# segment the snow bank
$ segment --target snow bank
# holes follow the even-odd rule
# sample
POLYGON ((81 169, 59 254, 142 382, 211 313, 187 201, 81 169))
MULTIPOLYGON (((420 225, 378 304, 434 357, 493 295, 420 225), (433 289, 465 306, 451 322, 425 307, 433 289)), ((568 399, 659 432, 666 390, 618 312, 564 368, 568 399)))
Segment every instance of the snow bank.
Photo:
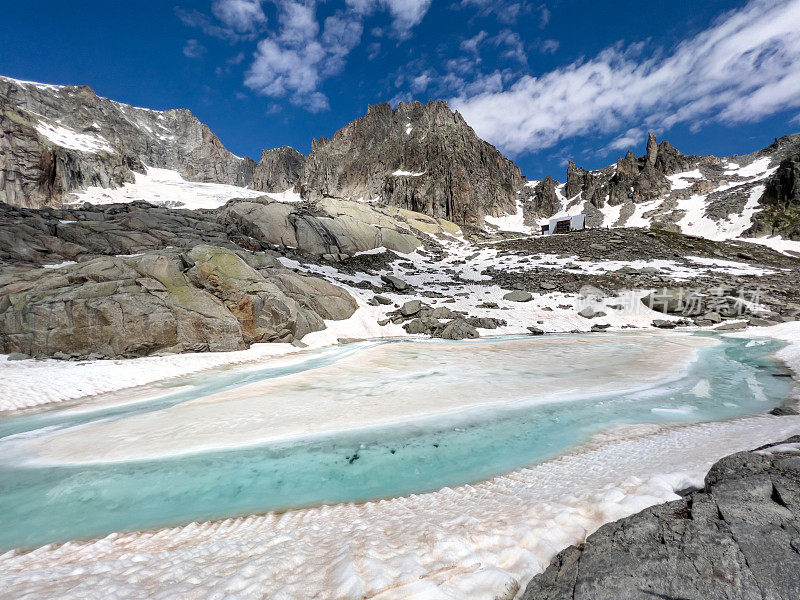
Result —
POLYGON ((406 176, 415 177, 422 176, 425 172, 426 171, 418 172, 413 172, 402 170, 397 170, 392 173, 393 176, 406 176))
MULTIPOLYGON (((85 361, 33 360, 8 361, 6 355, 0 355, 0 413, 89 397, 155 383, 168 383, 171 379, 213 368, 251 363, 256 367, 262 366, 264 361, 301 352, 301 348, 290 344, 267 343, 254 345, 244 351, 190 353, 129 359, 85 361)), ((349 319, 341 321, 326 321, 327 329, 306 335, 302 340, 308 349, 316 349, 336 344, 340 338, 379 338, 406 334, 402 328, 395 325, 380 326, 376 323, 381 317, 376 307, 368 306, 362 302, 360 307, 349 319)))
POLYGON ((487 216, 483 218, 486 222, 502 231, 515 232, 530 234, 533 228, 524 224, 524 220, 523 209, 521 200, 517 196, 516 201, 516 212, 513 214, 509 214, 499 217, 487 216))
POLYGON ((800 378, 800 321, 795 321, 767 327, 751 328, 741 332, 732 332, 726 335, 731 337, 748 338, 770 337, 776 339, 787 342, 787 346, 776 353, 776 356, 781 360, 800 378))
POLYGON ((36 455, 35 463, 85 463, 156 459, 187 453, 308 438, 311 422, 315 435, 382 426, 462 413, 467 410, 544 405, 602 393, 630 394, 657 385, 665 385, 687 372, 701 350, 719 343, 712 339, 680 333, 658 334, 569 337, 547 337, 496 342, 488 340, 460 343, 411 343, 373 347, 341 358, 333 364, 272 378, 190 400, 165 409, 113 421, 96 423, 23 442, 25 455, 36 455), (518 376, 509 375, 508 365, 528 353, 535 353, 539 357, 518 376), (498 387, 480 388, 480 373, 495 374, 498 387), (436 395, 430 395, 431 373, 436 372, 436 395), (316 399, 309 404, 308 389, 318 390, 316 399), (119 445, 119 440, 139 440, 136 444, 119 445), (566 356, 570 362, 570 370, 563 369, 566 356), (532 379, 542 384, 531 390, 532 379))

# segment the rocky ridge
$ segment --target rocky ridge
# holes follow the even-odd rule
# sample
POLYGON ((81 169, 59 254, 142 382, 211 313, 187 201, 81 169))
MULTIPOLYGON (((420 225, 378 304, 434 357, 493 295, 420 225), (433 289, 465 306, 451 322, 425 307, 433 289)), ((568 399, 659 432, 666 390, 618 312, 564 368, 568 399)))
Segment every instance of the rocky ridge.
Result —
POLYGON ((725 457, 714 465, 706 476, 704 489, 686 493, 682 499, 649 508, 637 514, 602 527, 579 546, 572 546, 557 555, 545 572, 533 578, 522 595, 522 600, 649 600, 653 598, 692 600, 772 599, 791 600, 800 597, 800 435, 783 442, 725 457))
POLYGON ((27 207, 58 206, 69 199, 69 193, 90 186, 113 188, 134 180, 134 172, 145 173, 147 166, 175 170, 190 181, 224 183, 243 187, 256 183, 256 189, 267 191, 283 191, 293 184, 303 159, 285 148, 265 152, 260 163, 236 156, 224 148, 217 136, 186 109, 159 111, 134 107, 101 97, 87 86, 59 86, 31 83, 0 77, 0 200, 14 205, 27 207))
POLYGON ((299 341, 305 334, 326 328, 324 321, 350 318, 359 304, 343 287, 310 272, 303 274, 287 268, 280 260, 299 259, 311 267, 320 261, 343 261, 350 255, 387 247, 407 254, 422 246, 423 230, 442 234, 458 230, 455 225, 395 208, 384 212, 356 203, 324 201, 317 206, 278 203, 267 198, 232 202, 220 209, 195 211, 170 209, 141 202, 119 205, 29 209, 0 204, 0 353, 69 358, 140 356, 153 353, 243 349, 256 342, 299 341))
POLYGON ((797 164, 800 159, 800 134, 784 136, 766 148, 747 155, 723 158, 684 155, 665 140, 659 143, 651 132, 647 140, 645 155, 638 157, 630 150, 613 165, 596 171, 587 171, 569 160, 565 184, 548 177, 538 182, 531 182, 524 188, 522 207, 526 225, 533 226, 552 215, 586 213, 589 227, 647 226, 692 234, 709 235, 718 239, 744 236, 779 235, 787 239, 798 239, 797 212, 800 201, 800 190, 797 186, 797 164))
POLYGON ((371 106, 365 116, 341 128, 332 138, 315 140, 308 158, 287 146, 263 151, 259 163, 231 154, 214 134, 186 109, 159 111, 137 108, 100 97, 86 86, 53 86, 0 78, 0 200, 23 207, 56 206, 73 198, 72 193, 88 187, 115 188, 134 181, 134 176, 152 167, 174 171, 190 181, 229 184, 266 192, 284 192, 293 187, 308 202, 330 197, 378 202, 453 221, 463 226, 487 227, 486 219, 518 214, 524 226, 535 229, 542 220, 557 214, 586 213, 588 227, 649 226, 719 239, 743 236, 777 235, 798 240, 797 209, 800 199, 797 183, 797 165, 800 158, 800 133, 780 138, 767 148, 748 155, 724 158, 685 155, 650 133, 643 157, 630 151, 613 165, 591 172, 569 163, 565 184, 548 177, 527 183, 517 167, 492 146, 479 138, 458 113, 451 111, 444 101, 371 106))

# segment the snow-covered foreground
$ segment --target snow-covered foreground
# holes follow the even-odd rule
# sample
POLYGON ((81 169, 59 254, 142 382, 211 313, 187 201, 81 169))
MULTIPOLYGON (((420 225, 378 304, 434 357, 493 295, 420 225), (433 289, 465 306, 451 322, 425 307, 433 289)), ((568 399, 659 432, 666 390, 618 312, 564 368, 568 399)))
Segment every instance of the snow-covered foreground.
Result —
MULTIPOLYGON (((9 361, 5 355, 0 355, 0 413, 74 400, 82 398, 81 407, 94 406, 97 400, 88 397, 125 390, 158 382, 169 384, 170 379, 218 367, 247 364, 256 368, 266 361, 300 353, 304 348, 289 344, 265 343, 255 344, 244 351, 192 353, 127 359, 86 361, 36 360, 9 361)), ((342 321, 327 321, 327 329, 304 336, 303 347, 310 349, 322 348, 336 344, 340 338, 350 337, 365 338, 378 338, 406 334, 399 326, 390 325, 381 327, 376 324, 380 316, 377 308, 364 305, 349 319, 342 321)), ((142 399, 128 390, 127 396, 142 399)), ((153 389, 142 392, 153 395, 153 389)))
POLYGON ((715 340, 683 333, 588 336, 579 339, 573 336, 467 341, 458 344, 430 342, 382 345, 351 354, 331 364, 212 393, 163 409, 109 422, 100 421, 23 443, 28 452, 49 463, 88 463, 153 459, 211 450, 281 442, 353 430, 361 430, 405 422, 462 415, 473 409, 489 412, 494 408, 551 405, 598 394, 631 394, 684 377, 701 350, 717 345, 715 340), (480 385, 486 374, 494 374, 496 386, 480 385), (120 444, 120 440, 138 440, 137 444, 120 444), (317 392, 310 403, 309 389, 317 392))

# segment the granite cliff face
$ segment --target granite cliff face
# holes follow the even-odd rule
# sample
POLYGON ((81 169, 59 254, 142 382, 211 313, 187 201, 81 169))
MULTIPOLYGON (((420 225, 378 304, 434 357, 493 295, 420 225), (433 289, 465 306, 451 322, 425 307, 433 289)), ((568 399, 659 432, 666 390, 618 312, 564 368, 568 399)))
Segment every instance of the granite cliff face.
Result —
POLYGON ((481 224, 485 215, 499 216, 516 210, 516 193, 524 183, 519 168, 492 146, 478 137, 458 112, 453 113, 444 101, 425 104, 417 102, 401 103, 393 110, 387 103, 369 107, 366 115, 341 129, 330 139, 315 140, 296 188, 304 198, 315 199, 330 197, 375 200, 464 224, 481 224))
POLYGON ((286 146, 263 151, 260 160, 255 166, 251 187, 256 190, 268 192, 281 192, 292 188, 298 180, 305 163, 306 157, 293 148, 286 146))
POLYGON ((781 161, 775 173, 768 181, 764 192, 759 201, 762 210, 753 217, 753 225, 747 233, 751 235, 778 235, 786 239, 800 240, 800 153, 781 161))
POLYGON ((134 180, 134 172, 144 173, 147 166, 175 170, 188 180, 254 187, 263 191, 283 191, 293 185, 303 161, 303 156, 287 147, 265 152, 260 162, 238 157, 227 150, 214 133, 186 109, 159 111, 137 108, 100 97, 88 86, 56 86, 24 82, 0 77, 0 200, 18 206, 35 207, 47 205, 58 206, 67 199, 67 193, 90 186, 112 188, 134 180))

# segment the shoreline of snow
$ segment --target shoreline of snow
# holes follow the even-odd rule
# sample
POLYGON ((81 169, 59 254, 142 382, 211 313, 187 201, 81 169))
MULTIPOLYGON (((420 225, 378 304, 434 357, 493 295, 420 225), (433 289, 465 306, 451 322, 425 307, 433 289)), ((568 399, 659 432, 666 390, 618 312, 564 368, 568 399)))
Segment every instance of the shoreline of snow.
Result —
POLYGON ((258 343, 245 350, 226 352, 199 352, 121 359, 83 361, 68 361, 53 359, 8 361, 8 355, 0 355, 0 417, 18 414, 23 410, 46 407, 66 402, 88 400, 99 395, 127 390, 133 393, 139 388, 158 383, 168 383, 180 377, 195 374, 215 368, 251 364, 256 365, 264 361, 302 354, 304 350, 316 350, 337 345, 340 338, 380 339, 408 334, 398 326, 377 326, 376 308, 359 303, 359 309, 348 319, 341 321, 326 321, 326 329, 308 334, 303 339, 304 346, 297 346, 287 343, 258 343))
MULTIPOLYGON (((367 596, 382 600, 404 600, 408 598, 475 599, 516 598, 533 576, 541 572, 559 551, 584 539, 603 524, 621 519, 653 505, 677 499, 676 490, 701 485, 710 466, 725 455, 784 439, 800 432, 800 417, 762 415, 726 421, 678 426, 633 425, 600 434, 561 456, 475 484, 446 488, 434 492, 360 503, 347 503, 201 522, 166 529, 112 534, 101 539, 46 546, 30 551, 11 551, 0 556, 7 593, 14 597, 28 595, 71 599, 114 592, 115 598, 155 597, 212 591, 242 599, 313 597, 334 600, 354 600, 367 596)), ((734 337, 778 339, 789 343, 775 355, 800 375, 800 321, 727 334, 734 337)))
POLYGON ((800 321, 793 321, 767 327, 751 328, 742 331, 726 333, 725 337, 754 338, 768 337, 788 343, 785 347, 779 350, 775 353, 775 357, 781 361, 794 373, 796 382, 800 383, 800 321))

